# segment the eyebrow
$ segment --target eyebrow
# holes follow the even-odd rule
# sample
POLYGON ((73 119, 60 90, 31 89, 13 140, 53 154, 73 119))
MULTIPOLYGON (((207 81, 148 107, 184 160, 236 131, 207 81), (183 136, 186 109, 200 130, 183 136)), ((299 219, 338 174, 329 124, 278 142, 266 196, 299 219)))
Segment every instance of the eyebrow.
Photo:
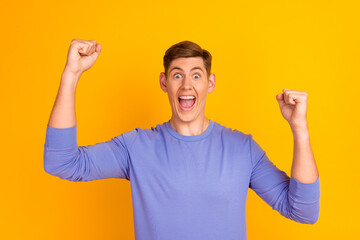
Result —
MULTIPOLYGON (((182 68, 178 67, 173 67, 169 72, 169 73, 176 69, 183 71, 184 71, 182 68)), ((203 73, 203 70, 199 67, 194 67, 189 71, 192 71, 196 69, 198 69, 202 71, 203 73)))

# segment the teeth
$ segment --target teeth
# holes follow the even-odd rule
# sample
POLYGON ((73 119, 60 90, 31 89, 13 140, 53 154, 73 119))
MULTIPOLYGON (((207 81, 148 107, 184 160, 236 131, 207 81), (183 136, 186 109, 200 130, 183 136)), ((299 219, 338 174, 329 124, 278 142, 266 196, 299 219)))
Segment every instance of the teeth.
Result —
POLYGON ((193 96, 181 96, 178 98, 183 99, 195 99, 195 97, 193 96))

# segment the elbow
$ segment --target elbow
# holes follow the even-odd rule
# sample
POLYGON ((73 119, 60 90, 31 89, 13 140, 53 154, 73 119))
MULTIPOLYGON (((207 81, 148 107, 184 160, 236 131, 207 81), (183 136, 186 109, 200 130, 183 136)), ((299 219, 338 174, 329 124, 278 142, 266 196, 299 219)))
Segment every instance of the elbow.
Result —
POLYGON ((62 179, 66 179, 71 181, 70 177, 68 175, 65 170, 61 166, 57 166, 51 163, 50 159, 44 159, 44 168, 45 172, 53 176, 54 176, 58 177, 62 179))
POLYGON ((319 215, 314 215, 316 216, 313 216, 310 218, 305 219, 301 221, 298 221, 299 223, 312 225, 316 223, 318 221, 319 215))
POLYGON ((58 177, 62 179, 67 180, 74 182, 85 181, 91 181, 91 171, 90 166, 91 164, 86 152, 85 153, 85 148, 78 147, 73 149, 68 150, 58 151, 45 150, 44 155, 44 168, 45 172, 51 175, 58 177))
POLYGON ((69 154, 68 152, 64 153, 59 151, 55 151, 45 150, 43 160, 43 167, 46 173, 47 173, 53 176, 59 177, 59 178, 71 181, 76 181, 77 179, 74 173, 74 169, 76 170, 78 163, 78 155, 77 155, 73 153, 69 154))
POLYGON ((55 167, 50 165, 44 164, 44 168, 45 172, 53 176, 59 177, 61 179, 71 181, 73 182, 82 181, 82 179, 78 177, 68 169, 60 166, 59 167, 55 167))
POLYGON ((319 215, 317 214, 310 216, 305 216, 307 217, 303 216, 293 215, 291 214, 288 218, 296 222, 303 224, 307 224, 311 225, 316 223, 318 221, 319 215))
POLYGON ((43 165, 45 172, 51 175, 56 176, 56 173, 55 168, 53 163, 55 162, 45 153, 44 156, 43 161, 43 165))
POLYGON ((47 164, 46 163, 46 159, 44 162, 44 168, 45 172, 51 175, 54 175, 53 171, 51 171, 51 170, 47 164))
POLYGON ((64 177, 61 173, 58 168, 54 168, 54 166, 46 163, 46 159, 44 162, 44 169, 46 173, 51 175, 54 176, 62 178, 64 178, 64 177))
POLYGON ((291 217, 292 215, 291 219, 299 223, 306 224, 314 224, 318 221, 319 217, 319 205, 317 205, 310 208, 306 209, 306 211, 296 211, 292 212, 291 217))

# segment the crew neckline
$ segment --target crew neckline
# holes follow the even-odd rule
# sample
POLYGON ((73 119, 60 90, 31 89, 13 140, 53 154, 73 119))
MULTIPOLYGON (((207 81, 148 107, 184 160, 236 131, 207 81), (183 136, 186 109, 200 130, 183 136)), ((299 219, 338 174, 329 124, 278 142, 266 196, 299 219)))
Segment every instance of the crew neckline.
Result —
POLYGON ((190 136, 186 136, 179 133, 174 130, 169 122, 170 120, 166 122, 165 121, 166 128, 172 136, 181 140, 188 141, 196 141, 201 140, 207 137, 211 132, 213 128, 214 124, 214 123, 210 118, 209 124, 206 130, 202 133, 198 135, 190 136))

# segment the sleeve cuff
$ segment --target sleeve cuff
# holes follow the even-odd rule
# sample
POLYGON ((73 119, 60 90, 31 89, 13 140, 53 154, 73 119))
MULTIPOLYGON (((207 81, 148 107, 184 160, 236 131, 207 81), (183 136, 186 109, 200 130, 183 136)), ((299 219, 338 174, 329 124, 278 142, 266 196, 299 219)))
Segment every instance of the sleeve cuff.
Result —
POLYGON ((45 147, 55 149, 59 149, 70 148, 76 146, 77 146, 77 125, 67 128, 57 128, 51 127, 47 125, 46 138, 45 143, 45 147))
POLYGON ((290 179, 290 184, 289 189, 291 197, 295 200, 300 202, 307 203, 318 201, 320 198, 320 174, 318 178, 315 182, 311 183, 303 183, 299 181, 292 177, 290 179))

